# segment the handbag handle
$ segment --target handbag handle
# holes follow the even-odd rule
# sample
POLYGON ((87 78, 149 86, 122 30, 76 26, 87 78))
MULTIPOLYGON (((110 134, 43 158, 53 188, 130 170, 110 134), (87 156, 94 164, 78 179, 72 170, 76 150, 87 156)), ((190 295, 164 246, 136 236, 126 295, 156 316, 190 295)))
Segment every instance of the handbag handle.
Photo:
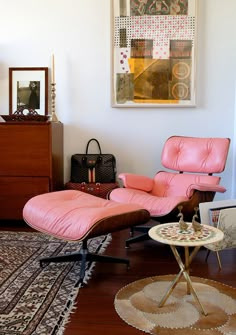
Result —
POLYGON ((101 148, 99 143, 97 139, 93 138, 89 140, 86 147, 86 154, 88 154, 88 152, 89 144, 93 141, 95 141, 97 143, 100 154, 101 155, 102 155, 101 148))

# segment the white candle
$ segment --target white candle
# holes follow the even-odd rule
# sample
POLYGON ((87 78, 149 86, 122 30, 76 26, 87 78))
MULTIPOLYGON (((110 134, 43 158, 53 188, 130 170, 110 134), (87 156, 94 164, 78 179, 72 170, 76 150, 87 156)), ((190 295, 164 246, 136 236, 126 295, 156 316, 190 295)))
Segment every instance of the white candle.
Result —
POLYGON ((54 53, 52 56, 52 83, 55 83, 55 70, 54 57, 54 53))

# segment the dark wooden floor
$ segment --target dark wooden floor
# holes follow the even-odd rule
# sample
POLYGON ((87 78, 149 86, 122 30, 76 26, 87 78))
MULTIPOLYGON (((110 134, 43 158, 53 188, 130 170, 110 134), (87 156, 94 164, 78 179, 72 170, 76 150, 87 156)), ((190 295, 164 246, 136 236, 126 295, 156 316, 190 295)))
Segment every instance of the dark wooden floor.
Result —
MULTIPOLYGON (((131 262, 131 268, 127 271, 126 266, 119 264, 96 264, 92 277, 86 287, 80 289, 75 312, 71 315, 70 322, 66 328, 65 335, 94 335, 92 334, 101 335, 105 334, 120 335, 126 334, 133 335, 140 335, 142 332, 128 325, 122 320, 118 316, 114 308, 114 298, 117 292, 124 286, 133 281, 146 277, 167 274, 176 274, 179 270, 177 263, 169 247, 151 240, 134 244, 129 249, 125 249, 124 244, 125 239, 129 237, 129 230, 113 234, 113 238, 105 253, 113 256, 128 257, 131 262)), ((213 252, 205 263, 206 249, 201 249, 194 260, 191 267, 191 275, 207 278, 222 282, 231 286, 236 287, 236 249, 221 251, 221 257, 223 268, 220 272, 216 256, 213 252)))
MULTIPOLYGON (((112 241, 104 253, 112 256, 125 257, 129 258, 131 263, 131 267, 128 271, 125 265, 119 264, 105 264, 97 263, 93 271, 92 277, 89 281, 87 286, 80 289, 79 294, 76 300, 76 308, 70 316, 70 322, 66 325, 66 329, 63 335, 102 335, 106 334, 119 335, 140 335, 144 333, 128 325, 122 320, 118 316, 114 308, 114 299, 117 292, 124 286, 136 280, 147 277, 152 276, 168 274, 175 274, 180 270, 169 247, 168 246, 151 240, 134 244, 129 249, 125 249, 125 239, 129 237, 129 231, 126 230, 112 235, 112 241)), ((219 271, 216 255, 211 253, 207 262, 205 262, 206 250, 202 248, 196 256, 191 267, 191 275, 212 279, 226 284, 231 286, 236 287, 236 249, 223 251, 220 253, 223 267, 223 269, 219 271)), ((13 225, 10 230, 28 230, 27 226, 13 225)), ((9 224, 7 227, 0 227, 0 229, 9 230, 9 224)))

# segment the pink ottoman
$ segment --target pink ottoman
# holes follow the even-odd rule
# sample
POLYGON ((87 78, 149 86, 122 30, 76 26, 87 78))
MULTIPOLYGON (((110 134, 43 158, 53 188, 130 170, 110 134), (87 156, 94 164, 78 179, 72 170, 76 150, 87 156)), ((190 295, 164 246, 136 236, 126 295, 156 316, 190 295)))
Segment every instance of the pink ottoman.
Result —
POLYGON ((150 216, 148 211, 144 209, 139 205, 133 204, 122 204, 100 198, 75 190, 67 190, 63 191, 53 192, 39 195, 32 198, 25 204, 23 211, 23 217, 26 223, 38 231, 51 235, 60 239, 71 241, 82 241, 82 248, 76 253, 40 259, 40 265, 46 264, 52 262, 81 261, 80 283, 82 286, 85 273, 86 265, 87 261, 95 261, 123 263, 129 265, 129 260, 127 259, 89 253, 87 246, 87 240, 93 237, 103 235, 145 223, 149 220, 150 216))

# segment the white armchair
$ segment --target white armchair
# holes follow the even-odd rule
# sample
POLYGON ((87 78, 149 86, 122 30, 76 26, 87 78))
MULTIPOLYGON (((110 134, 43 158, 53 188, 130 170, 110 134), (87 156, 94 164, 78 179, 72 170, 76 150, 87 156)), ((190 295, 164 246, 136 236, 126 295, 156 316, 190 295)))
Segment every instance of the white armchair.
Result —
POLYGON ((208 251, 206 258, 207 261, 210 251, 215 251, 216 253, 220 269, 222 268, 219 252, 220 250, 234 248, 236 247, 236 200, 235 199, 231 200, 219 201, 203 203, 199 204, 199 208, 201 223, 214 225, 218 228, 224 232, 224 239, 220 242, 209 244, 204 247, 208 249, 208 251))

